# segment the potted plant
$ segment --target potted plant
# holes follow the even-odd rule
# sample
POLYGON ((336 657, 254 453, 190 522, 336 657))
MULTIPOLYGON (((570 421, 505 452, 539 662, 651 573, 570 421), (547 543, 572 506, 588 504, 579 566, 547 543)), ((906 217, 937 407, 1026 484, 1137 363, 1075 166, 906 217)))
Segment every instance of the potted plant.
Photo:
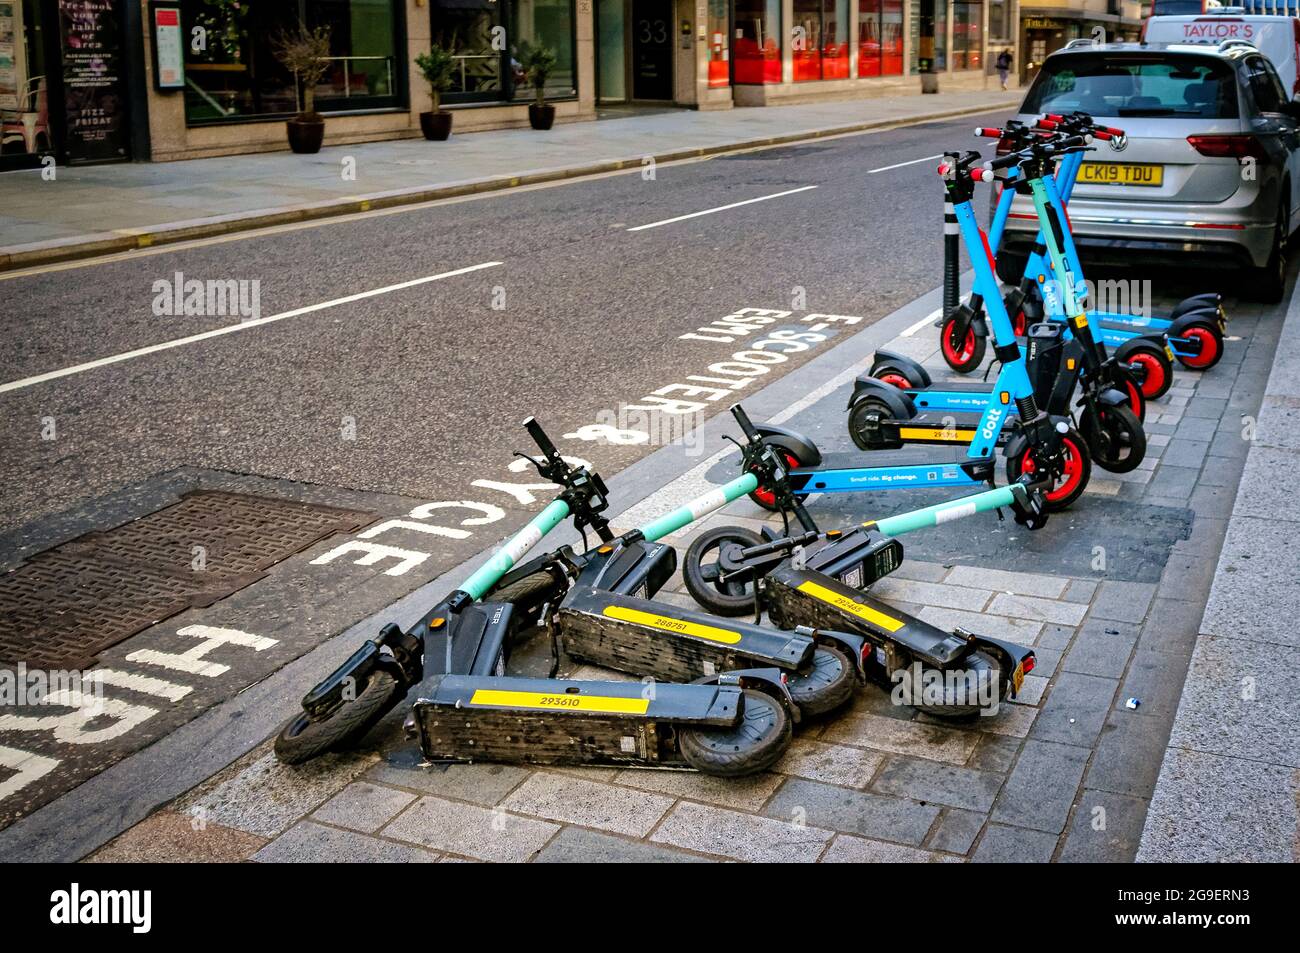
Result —
POLYGON ((527 80, 533 87, 536 93, 536 102, 529 104, 529 118, 531 127, 536 130, 548 130, 552 127, 555 116, 555 106, 544 101, 544 89, 546 81, 556 64, 557 56, 553 49, 542 46, 529 46, 522 51, 521 62, 527 80))
POLYGON ((277 35, 273 42, 274 54, 281 64, 294 75, 302 91, 302 110, 286 123, 290 147, 294 153, 312 154, 320 151, 324 132, 324 120, 314 109, 314 90, 330 64, 330 28, 324 25, 311 30, 301 21, 296 30, 286 30, 277 35))
POLYGON ((455 62, 451 52, 435 44, 431 46, 429 52, 416 55, 415 62, 429 86, 432 100, 432 110, 419 115, 422 132, 427 140, 444 141, 448 139, 451 131, 453 114, 440 109, 440 94, 451 86, 455 62))

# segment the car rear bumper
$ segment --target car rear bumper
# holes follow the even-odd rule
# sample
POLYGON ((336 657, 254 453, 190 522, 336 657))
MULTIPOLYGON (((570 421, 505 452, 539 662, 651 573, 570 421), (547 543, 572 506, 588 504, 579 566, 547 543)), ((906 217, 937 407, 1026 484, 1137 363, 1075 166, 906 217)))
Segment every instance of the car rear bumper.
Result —
MULTIPOLYGON (((1187 266, 1194 264, 1220 265, 1226 267, 1262 267, 1267 263, 1273 239, 1273 227, 1268 225, 1249 225, 1231 228, 1126 221, 1119 219, 1096 221, 1071 216, 1071 225, 1075 243, 1082 258, 1099 263, 1132 265, 1136 262, 1151 265, 1187 266)), ((1010 221, 1000 246, 1016 255, 1029 254, 1036 232, 1036 224, 1010 221)))

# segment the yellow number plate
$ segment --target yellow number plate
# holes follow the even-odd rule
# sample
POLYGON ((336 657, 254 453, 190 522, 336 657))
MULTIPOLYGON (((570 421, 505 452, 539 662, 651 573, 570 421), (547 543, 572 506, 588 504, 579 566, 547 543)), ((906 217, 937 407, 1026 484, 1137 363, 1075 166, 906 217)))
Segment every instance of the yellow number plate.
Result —
POLYGON ((504 707, 561 710, 573 710, 604 713, 620 713, 645 714, 648 709, 649 699, 583 695, 555 694, 498 690, 476 689, 469 703, 472 706, 504 707))
POLYGON ((1160 187, 1163 183, 1163 166, 1152 164, 1137 164, 1085 162, 1081 167, 1078 181, 1083 184, 1103 184, 1160 187))
POLYGON ((804 592, 819 600, 835 606, 840 609, 891 632, 895 632, 904 627, 904 623, 900 620, 888 616, 872 608, 812 582, 804 582, 797 587, 799 591, 804 592))
POLYGON ((737 644, 742 640, 739 632, 648 613, 622 606, 607 606, 603 612, 604 616, 644 626, 671 633, 685 634, 712 641, 727 644, 737 644))

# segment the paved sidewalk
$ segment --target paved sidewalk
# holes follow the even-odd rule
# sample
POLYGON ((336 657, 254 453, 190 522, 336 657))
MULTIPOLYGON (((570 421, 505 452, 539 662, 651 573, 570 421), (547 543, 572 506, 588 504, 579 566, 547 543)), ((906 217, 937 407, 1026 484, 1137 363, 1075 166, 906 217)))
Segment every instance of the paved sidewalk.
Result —
MULTIPOLYGON (((1247 450, 1241 419, 1257 414, 1281 319, 1273 310, 1235 303, 1224 362, 1207 374, 1179 373, 1174 389, 1148 409, 1149 457, 1138 470, 1117 476, 1097 471, 1082 500, 1028 540, 1016 526, 988 521, 905 538, 907 560, 897 573, 876 585, 875 593, 937 625, 963 626, 1036 647, 1038 663, 1020 698, 993 717, 949 724, 894 705, 876 686, 859 691, 849 711, 800 727, 791 751, 772 772, 737 782, 688 773, 493 765, 425 766, 399 732, 400 710, 372 735, 366 750, 292 769, 280 766, 265 743, 93 854, 93 860, 526 861, 1132 861, 1138 848, 1247 450)), ((843 394, 820 370, 826 390, 814 392, 775 417, 835 450, 843 446, 843 394)), ((818 499, 816 517, 826 526, 861 518, 862 498, 818 499)), ((722 479, 727 466, 705 461, 656 492, 657 497, 722 479)), ((933 330, 925 326, 889 344, 936 367, 933 330)), ((709 522, 760 524, 764 514, 744 500, 709 522)), ((660 598, 692 606, 677 578, 660 598)), ((1223 793, 1239 801, 1252 793, 1234 784, 1223 793)), ((616 525, 639 522, 646 513, 623 512, 616 525)), ((578 668, 577 677, 606 675, 593 668, 578 668)), ((902 500, 897 510, 934 500, 902 500)))
MULTIPOLYGON (((1295 688, 1300 675, 1300 637, 1296 616, 1300 601, 1300 510, 1293 482, 1300 465, 1300 295, 1293 294, 1254 428, 1249 450, 1210 594, 1141 842, 1138 860, 1164 862, 1300 862, 1300 701, 1295 688)), ((1262 347, 1251 359, 1267 360, 1274 352, 1262 347)), ((1243 426, 1253 421, 1224 420, 1224 426, 1243 426)))
POLYGON ((35 170, 0 175, 0 270, 242 230, 640 166, 647 156, 662 162, 896 124, 946 118, 1016 106, 1022 93, 991 90, 715 112, 677 111, 590 122, 563 124, 547 132, 515 129, 456 135, 443 144, 411 139, 330 147, 311 157, 286 152, 159 163, 118 164, 60 169, 52 183, 35 170), (110 209, 113 227, 105 227, 110 209))

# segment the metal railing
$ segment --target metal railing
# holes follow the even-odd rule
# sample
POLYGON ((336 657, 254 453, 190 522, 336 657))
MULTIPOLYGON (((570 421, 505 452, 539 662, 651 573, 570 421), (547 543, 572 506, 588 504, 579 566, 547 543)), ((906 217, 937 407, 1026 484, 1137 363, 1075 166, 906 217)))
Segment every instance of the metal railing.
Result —
MULTIPOLYGON (((344 83, 343 98, 351 98, 351 76, 350 63, 357 61, 384 61, 386 84, 386 92, 382 95, 391 95, 393 91, 393 56, 374 56, 334 56, 320 58, 325 62, 342 62, 344 83)), ((379 95, 368 89, 365 95, 379 95)))

